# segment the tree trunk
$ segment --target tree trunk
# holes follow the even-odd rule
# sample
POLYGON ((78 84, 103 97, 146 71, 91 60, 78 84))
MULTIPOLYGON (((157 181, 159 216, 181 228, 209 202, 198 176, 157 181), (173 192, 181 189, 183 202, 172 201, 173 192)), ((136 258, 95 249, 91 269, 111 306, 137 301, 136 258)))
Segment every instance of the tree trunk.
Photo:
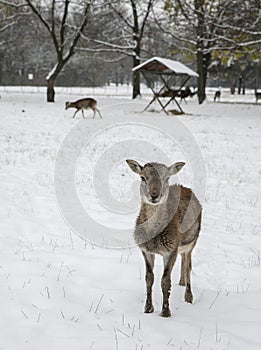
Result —
POLYGON ((238 92, 238 94, 241 94, 242 84, 242 76, 239 76, 238 92))
POLYGON ((235 86, 233 82, 230 82, 230 91, 231 95, 234 95, 235 93, 235 86))
POLYGON ((197 54, 197 71, 199 75, 198 82, 198 98, 199 104, 203 103, 206 97, 205 92, 205 84, 206 86, 204 70, 203 55, 202 51, 198 51, 197 54))
MULTIPOLYGON (((246 89, 247 72, 247 70, 249 69, 248 68, 244 69, 242 76, 242 94, 245 95, 246 89)), ((249 68, 250 70, 250 65, 249 68)))
POLYGON ((203 50, 205 49, 204 44, 204 39, 206 34, 205 21, 204 0, 194 0, 195 11, 197 19, 196 22, 196 28, 197 42, 196 46, 197 50, 196 58, 197 62, 197 71, 199 76, 198 81, 198 100, 199 104, 203 103, 206 97, 205 90, 206 84, 206 80, 207 66, 205 61, 206 57, 203 50))
MULTIPOLYGON (((140 90, 140 72, 134 71, 133 74, 132 79, 133 77, 133 91, 132 98, 135 99, 136 97, 141 95, 140 90)), ((137 55, 133 58, 133 68, 140 64, 140 59, 136 57, 140 57, 137 55)))
POLYGON ((55 96, 54 83, 54 79, 50 78, 51 79, 47 80, 47 102, 55 102, 55 96))
POLYGON ((259 86, 259 73, 260 65, 260 61, 259 59, 257 65, 256 69, 255 84, 255 92, 258 90, 259 86))
POLYGON ((198 82, 198 98, 199 104, 203 103, 206 98, 206 87, 208 68, 211 57, 210 53, 203 54, 200 48, 197 52, 197 71, 199 75, 198 82))

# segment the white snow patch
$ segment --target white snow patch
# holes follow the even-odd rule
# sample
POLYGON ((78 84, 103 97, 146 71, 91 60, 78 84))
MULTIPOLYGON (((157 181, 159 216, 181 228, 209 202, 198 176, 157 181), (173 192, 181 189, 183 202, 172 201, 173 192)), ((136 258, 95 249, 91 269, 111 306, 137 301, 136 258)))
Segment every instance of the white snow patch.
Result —
MULTIPOLYGON (((0 349, 68 349, 87 350, 124 349, 133 350, 198 349, 259 350, 261 345, 260 330, 261 316, 261 262, 260 258, 261 236, 260 197, 261 174, 260 148, 261 144, 261 129, 260 106, 252 104, 227 104, 208 102, 199 106, 195 101, 188 101, 184 108, 188 114, 178 117, 167 116, 150 112, 140 113, 148 101, 131 102, 128 98, 97 98, 104 118, 93 120, 91 111, 86 113, 86 121, 91 129, 98 122, 102 129, 108 121, 123 122, 126 114, 143 123, 158 118, 171 130, 173 118, 179 118, 191 131, 203 153, 207 174, 207 188, 206 199, 203 205, 203 223, 200 238, 193 257, 192 288, 194 292, 195 301, 193 305, 186 304, 183 299, 184 289, 178 285, 180 260, 174 268, 171 307, 173 315, 169 320, 159 317, 161 306, 160 278, 162 271, 162 262, 160 258, 156 259, 154 292, 155 314, 143 315, 145 289, 143 260, 138 249, 116 250, 100 248, 82 240, 72 233, 63 220, 57 207, 53 181, 54 166, 57 152, 64 138, 79 119, 72 119, 72 110, 64 111, 64 103, 68 98, 68 94, 58 94, 56 104, 47 104, 43 94, 23 94, 2 92, 0 101, 1 121, 0 146, 1 181, 0 262, 0 349)), ((127 171, 120 167, 115 169, 109 182, 119 197, 124 196, 124 187, 130 188, 134 175, 127 171)), ((79 161, 76 183, 84 201, 92 200, 84 190, 89 179, 85 177, 87 167, 84 156, 79 161)), ((190 182, 184 167, 184 173, 179 178, 182 183, 190 182)), ((103 220, 110 225, 111 217, 104 214, 103 220)), ((126 154, 132 150, 125 149, 126 154)))

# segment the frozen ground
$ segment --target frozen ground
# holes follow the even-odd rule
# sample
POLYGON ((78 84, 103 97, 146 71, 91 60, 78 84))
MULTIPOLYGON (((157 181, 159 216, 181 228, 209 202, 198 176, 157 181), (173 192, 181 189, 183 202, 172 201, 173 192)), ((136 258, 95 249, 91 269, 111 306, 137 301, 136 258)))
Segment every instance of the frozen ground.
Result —
MULTIPOLYGON (((76 98, 66 92, 58 94, 56 104, 45 104, 45 95, 2 91, 0 102, 1 119, 0 124, 1 203, 0 242, 0 350, 51 349, 135 350, 202 349, 257 350, 261 348, 261 215, 261 162, 260 157, 261 135, 261 105, 213 103, 211 95, 207 103, 200 106, 193 100, 183 106, 187 114, 179 117, 167 116, 162 113, 140 113, 148 101, 131 101, 126 97, 97 97, 104 118, 92 120, 92 112, 86 112, 86 120, 82 122, 80 112, 76 120, 71 118, 73 110, 64 111, 64 101, 76 98), (172 162, 189 158, 182 150, 182 134, 179 141, 180 147, 172 146, 171 141, 146 126, 156 122, 172 136, 176 133, 175 118, 186 128, 202 153, 206 174, 206 190, 203 202, 204 214, 201 235, 193 257, 192 287, 195 301, 191 306, 183 301, 183 288, 178 285, 180 260, 174 268, 171 301, 172 316, 169 320, 159 317, 161 305, 160 278, 163 263, 159 257, 156 262, 154 292, 155 314, 143 315, 145 290, 143 261, 139 250, 132 246, 131 236, 119 238, 111 236, 114 227, 121 230, 133 228, 138 203, 138 187, 135 177, 124 164, 124 158, 134 156, 140 151, 143 159, 152 158, 148 144, 155 148, 155 160, 164 160, 166 155, 172 162), (58 207, 54 183, 55 162, 64 140, 77 125, 83 126, 87 142, 96 132, 110 126, 106 131, 95 136, 79 157, 75 173, 75 187, 84 208, 95 221, 103 224, 103 241, 97 236, 95 224, 89 226, 86 233, 87 240, 80 239, 73 229, 65 223, 58 207), (98 178, 104 186, 108 186, 111 196, 123 206, 133 197, 129 213, 122 215, 100 205, 95 199, 92 171, 98 163, 98 178), (109 176, 103 180, 101 164, 110 164, 109 176), (122 239, 125 249, 110 249, 122 239), (131 127, 117 126, 127 120, 134 123, 131 127), (140 124, 144 124, 145 137, 140 124)), ((203 189, 194 187, 193 176, 197 169, 189 164, 179 175, 179 181, 193 187, 196 192, 203 189)), ((255 102, 250 95, 241 99, 237 96, 237 102, 255 102)))

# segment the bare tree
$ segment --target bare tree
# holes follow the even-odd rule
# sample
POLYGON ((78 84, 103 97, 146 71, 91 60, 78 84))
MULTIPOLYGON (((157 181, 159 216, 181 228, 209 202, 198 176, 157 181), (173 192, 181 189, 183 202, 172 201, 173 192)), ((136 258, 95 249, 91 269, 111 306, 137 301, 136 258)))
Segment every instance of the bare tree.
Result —
MULTIPOLYGON (((176 44, 180 46, 189 53, 193 53, 196 57, 197 70, 199 75, 198 84, 198 97, 199 103, 203 102, 206 96, 205 91, 209 65, 214 52, 236 51, 246 47, 260 45, 261 40, 260 38, 261 32, 260 25, 261 21, 260 17, 261 5, 260 1, 254 0, 247 1, 239 0, 207 0, 170 0, 165 2, 165 9, 169 16, 171 23, 167 31, 172 37, 176 44)), ((166 32, 166 26, 163 26, 161 22, 157 20, 162 30, 166 32)))
POLYGON ((14 26, 17 20, 21 15, 25 13, 22 8, 25 6, 20 4, 18 4, 14 1, 12 2, 0 0, 0 35, 1 33, 0 41, 0 45, 3 45, 7 38, 2 34, 7 31, 10 27, 14 26))
POLYGON ((19 4, 18 1, 14 1, 10 2, 1 0, 0 3, 0 81, 2 81, 2 68, 4 60, 4 57, 6 53, 6 47, 12 42, 13 38, 10 34, 13 28, 21 16, 22 15, 26 14, 26 10, 23 7, 23 5, 19 4))
MULTIPOLYGON (((106 14, 107 18, 109 17, 110 21, 109 25, 103 25, 100 35, 100 38, 96 37, 92 38, 89 36, 84 39, 91 40, 97 45, 91 49, 96 53, 100 52, 117 53, 126 56, 132 57, 132 68, 140 64, 142 49, 142 44, 145 34, 146 29, 153 6, 158 0, 126 0, 122 1, 116 0, 113 1, 106 2, 103 6, 103 15, 106 14)), ((140 95, 140 72, 133 72, 132 78, 133 86, 133 91, 132 95, 133 99, 140 95)))
MULTIPOLYGON (((152 9, 152 6, 154 1, 152 0, 147 1, 146 9, 142 11, 143 15, 139 14, 138 10, 137 1, 133 0, 130 0, 132 11, 132 23, 126 22, 128 26, 132 31, 132 37, 134 46, 133 49, 133 67, 134 67, 140 64, 141 50, 142 41, 144 34, 146 24, 150 13, 152 9)), ((136 71, 133 74, 133 99, 140 95, 140 73, 136 71)), ((115 8, 116 13, 120 16, 120 15, 115 8)), ((143 5, 145 3, 142 1, 143 5)))
POLYGON ((53 45, 56 55, 56 61, 46 78, 47 80, 47 102, 54 102, 55 94, 54 87, 56 79, 64 67, 75 53, 75 48, 80 38, 82 33, 88 22, 91 10, 91 6, 94 1, 90 0, 80 1, 78 3, 68 0, 50 0, 39 4, 39 1, 29 0, 25 0, 32 11, 46 29, 53 43, 53 45))

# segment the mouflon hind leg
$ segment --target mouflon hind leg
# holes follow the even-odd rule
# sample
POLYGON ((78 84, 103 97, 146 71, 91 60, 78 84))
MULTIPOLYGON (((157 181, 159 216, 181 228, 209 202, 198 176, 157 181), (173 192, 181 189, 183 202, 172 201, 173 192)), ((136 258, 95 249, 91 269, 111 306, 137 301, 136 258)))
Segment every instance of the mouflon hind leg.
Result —
POLYGON ((185 301, 189 303, 192 303, 193 301, 193 295, 191 289, 191 284, 190 280, 192 267, 191 257, 192 253, 192 250, 184 254, 185 256, 185 287, 186 285, 185 293, 185 301))
POLYGON ((180 286, 184 286, 186 285, 185 282, 185 255, 183 252, 181 255, 181 268, 180 279, 179 284, 180 286))
POLYGON ((101 113, 99 109, 96 109, 100 117, 101 119, 102 117, 101 113))

